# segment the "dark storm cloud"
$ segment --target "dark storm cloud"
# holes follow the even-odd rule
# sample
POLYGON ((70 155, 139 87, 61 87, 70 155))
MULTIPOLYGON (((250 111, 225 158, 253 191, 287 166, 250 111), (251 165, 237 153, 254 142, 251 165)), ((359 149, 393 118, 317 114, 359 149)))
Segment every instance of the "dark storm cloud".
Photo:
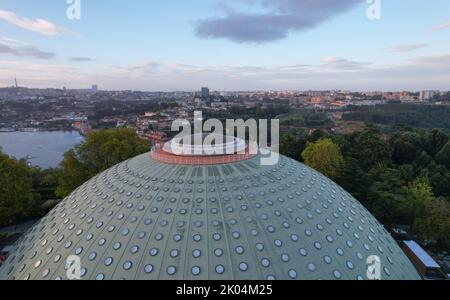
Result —
POLYGON ((22 46, 24 45, 16 46, 12 46, 7 44, 0 41, 0 54, 7 54, 17 56, 26 56, 35 58, 40 59, 50 59, 54 57, 55 55, 54 53, 43 51, 35 47, 31 46, 22 46))
POLYGON ((195 23, 195 29, 196 35, 202 38, 223 38, 238 42, 247 42, 260 43, 278 40, 286 38, 291 31, 301 31, 313 28, 337 15, 345 12, 363 2, 362 0, 256 0, 252 1, 246 0, 234 0, 236 1, 248 4, 257 4, 267 11, 263 13, 250 13, 238 12, 231 9, 226 10, 225 16, 200 20, 195 23))

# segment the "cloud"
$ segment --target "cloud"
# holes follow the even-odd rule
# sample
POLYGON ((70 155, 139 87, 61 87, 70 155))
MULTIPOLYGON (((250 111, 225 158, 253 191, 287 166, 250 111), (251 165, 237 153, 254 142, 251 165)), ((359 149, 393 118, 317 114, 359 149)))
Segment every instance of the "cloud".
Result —
POLYGON ((415 50, 423 48, 428 47, 428 44, 411 44, 409 45, 401 45, 389 47, 385 48, 385 50, 392 52, 411 52, 415 50))
POLYGON ((442 55, 439 55, 423 56, 409 60, 414 64, 419 65, 433 66, 434 67, 440 66, 443 64, 446 66, 450 65, 450 54, 446 54, 442 55))
POLYGON ((448 69, 450 62, 450 53, 440 55, 422 56, 386 65, 349 59, 335 56, 328 56, 314 64, 302 64, 263 66, 241 65, 194 65, 179 63, 164 63, 151 61, 111 66, 92 64, 79 64, 75 66, 67 66, 56 64, 38 64, 31 62, 0 61, 0 85, 8 85, 11 80, 12 74, 20 80, 24 86, 47 88, 52 87, 86 88, 91 86, 92 82, 96 82, 106 90, 150 90, 154 91, 195 90, 205 85, 215 90, 271 90, 345 89, 357 91, 366 90, 389 90, 393 91, 408 90, 412 91, 430 89, 435 90, 446 90, 450 81, 450 73, 448 69))
POLYGON ((450 21, 448 21, 448 22, 440 24, 432 28, 433 32, 434 31, 449 29, 450 27, 450 21))
POLYGON ((53 36, 65 33, 70 33, 67 29, 56 25, 46 20, 38 18, 34 20, 22 17, 13 12, 4 10, 0 10, 0 20, 3 20, 19 27, 28 30, 39 33, 44 35, 53 36))
POLYGON ((70 57, 69 60, 73 62, 89 62, 93 61, 92 58, 86 57, 70 57))
POLYGON ((83 74, 78 70, 59 65, 18 60, 0 60, 0 86, 10 86, 11 78, 17 77, 23 86, 31 86, 40 88, 53 87, 60 87, 72 82, 83 82, 84 78, 90 74, 83 74))
POLYGON ((200 20, 194 22, 196 35, 201 38, 224 38, 236 42, 242 42, 261 43, 279 40, 286 38, 290 32, 297 31, 303 31, 311 29, 329 20, 338 15, 346 12, 362 2, 358 0, 255 0, 234 0, 237 2, 251 6, 255 4, 265 10, 262 12, 248 12, 236 11, 230 8, 224 9, 225 15, 221 17, 217 17, 200 20))
POLYGON ((331 69, 344 70, 357 70, 363 68, 372 64, 372 63, 368 62, 364 62, 352 61, 344 58, 331 56, 328 56, 323 59, 323 67, 331 69))
POLYGON ((26 45, 20 42, 13 39, 5 38, 0 38, 0 54, 4 54, 16 56, 22 56, 35 58, 40 59, 50 59, 56 56, 54 53, 41 50, 37 47, 26 45))
POLYGON ((450 54, 431 56, 423 56, 401 62, 394 65, 384 65, 334 56, 324 57, 321 62, 314 64, 275 65, 270 67, 265 67, 246 65, 224 65, 198 66, 175 63, 167 64, 156 62, 146 62, 113 67, 113 71, 109 71, 107 78, 102 82, 101 75, 96 75, 100 84, 105 87, 129 89, 174 90, 192 90, 206 85, 218 90, 273 90, 287 89, 292 90, 325 89, 374 90, 399 90, 446 89, 450 80, 450 73, 447 66, 450 65, 450 54))

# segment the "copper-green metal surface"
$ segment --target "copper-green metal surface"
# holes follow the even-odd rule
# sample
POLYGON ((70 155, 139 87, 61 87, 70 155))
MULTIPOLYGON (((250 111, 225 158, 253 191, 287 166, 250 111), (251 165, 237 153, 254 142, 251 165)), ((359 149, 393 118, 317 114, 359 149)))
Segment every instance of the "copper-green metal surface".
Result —
POLYGON ((122 163, 90 180, 63 201, 18 242, 13 253, 0 271, 0 279, 67 279, 65 265, 67 256, 76 254, 81 258, 81 279, 192 279, 197 280, 306 279, 366 279, 366 258, 375 254, 381 258, 381 279, 421 279, 415 269, 393 239, 366 209, 344 190, 318 172, 283 156, 277 166, 260 166, 258 157, 233 164, 195 167, 163 164, 152 160, 148 153, 122 163))

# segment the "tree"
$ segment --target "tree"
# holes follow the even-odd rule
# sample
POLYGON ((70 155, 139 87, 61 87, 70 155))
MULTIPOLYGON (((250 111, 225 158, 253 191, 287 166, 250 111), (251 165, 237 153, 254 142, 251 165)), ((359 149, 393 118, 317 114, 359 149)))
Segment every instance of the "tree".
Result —
POLYGON ((317 130, 313 130, 311 134, 308 137, 308 141, 311 142, 316 142, 320 140, 328 137, 328 133, 322 130, 318 129, 317 130))
POLYGON ((369 178, 367 173, 361 169, 359 165, 357 160, 351 157, 347 157, 344 162, 338 170, 336 178, 336 182, 340 184, 343 188, 349 192, 358 200, 362 202, 365 202, 367 198, 367 188, 370 184, 369 178))
POLYGON ((35 215, 40 209, 40 200, 39 195, 33 192, 33 184, 29 169, 25 161, 18 161, 8 157, 0 151, 0 226, 4 226, 11 225, 24 220, 35 215))
POLYGON ((375 126, 366 126, 362 131, 348 136, 347 137, 342 149, 345 157, 352 157, 356 159, 360 167, 367 172, 378 164, 386 164, 390 162, 392 150, 391 150, 390 146, 386 140, 381 134, 375 126))
POLYGON ((414 222, 425 214, 425 210, 428 205, 435 200, 434 195, 432 189, 425 179, 419 178, 404 188, 404 197, 401 202, 398 208, 400 215, 403 215, 403 219, 406 224, 413 226, 414 222))
POLYGON ((436 129, 434 129, 424 134, 424 143, 425 149, 429 155, 433 157, 449 142, 449 138, 447 134, 446 134, 440 130, 436 129))
POLYGON ((415 160, 418 155, 418 150, 415 145, 408 141, 402 136, 400 137, 399 137, 395 140, 391 141, 393 152, 392 158, 394 163, 399 165, 403 164, 407 164, 411 163, 415 160))
POLYGON ((450 142, 448 142, 448 143, 444 145, 442 149, 436 154, 436 161, 440 164, 444 165, 449 171, 450 169, 450 142))
POLYGON ((428 178, 429 183, 433 190, 435 196, 440 197, 450 197, 450 171, 446 167, 441 165, 437 165, 433 162, 425 169, 420 169, 420 176, 428 178))
POLYGON ((303 151, 302 156, 306 164, 311 167, 331 178, 336 177, 338 169, 344 161, 340 148, 337 144, 334 144, 332 140, 328 138, 319 140, 315 143, 308 143, 306 149, 303 151))
POLYGON ((303 139, 299 137, 297 137, 292 134, 285 134, 281 136, 280 143, 280 152, 281 154, 296 160, 300 160, 299 159, 298 153, 301 152, 305 149, 306 143, 306 139, 303 139))
POLYGON ((58 171, 55 169, 42 169, 38 167, 29 167, 31 177, 33 182, 33 187, 34 191, 38 193, 43 203, 44 202, 50 200, 57 200, 56 193, 56 189, 58 185, 58 171))
POLYGON ((405 184, 404 180, 402 179, 400 171, 386 167, 385 165, 378 165, 369 172, 369 182, 373 183, 367 186, 368 191, 367 194, 367 201, 365 205, 374 216, 384 224, 391 225, 401 222, 398 206, 403 202, 404 198, 402 191, 405 184))
POLYGON ((420 239, 435 241, 437 248, 442 249, 450 249, 450 206, 449 202, 444 199, 437 199, 427 204, 425 211, 425 215, 417 220, 414 225, 414 232, 419 235, 420 239))
POLYGON ((425 151, 422 151, 417 157, 414 162, 417 167, 422 169, 427 167, 430 164, 434 162, 433 158, 425 151))
POLYGON ((86 141, 75 148, 65 153, 63 161, 61 163, 61 169, 59 173, 59 185, 57 189, 57 195, 61 197, 65 197, 83 183, 99 173, 123 161, 143 153, 149 151, 150 147, 148 142, 139 138, 134 129, 110 129, 90 132, 87 137, 86 141))

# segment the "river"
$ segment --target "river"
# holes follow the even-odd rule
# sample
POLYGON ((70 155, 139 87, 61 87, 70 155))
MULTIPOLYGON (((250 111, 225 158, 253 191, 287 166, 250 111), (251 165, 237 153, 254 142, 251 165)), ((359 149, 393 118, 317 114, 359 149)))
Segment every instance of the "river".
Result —
POLYGON ((0 146, 3 152, 18 159, 26 158, 29 163, 34 166, 38 166, 42 168, 50 168, 57 167, 62 160, 64 153, 78 144, 82 143, 84 139, 77 131, 69 132, 58 131, 56 132, 0 132, 0 146))

